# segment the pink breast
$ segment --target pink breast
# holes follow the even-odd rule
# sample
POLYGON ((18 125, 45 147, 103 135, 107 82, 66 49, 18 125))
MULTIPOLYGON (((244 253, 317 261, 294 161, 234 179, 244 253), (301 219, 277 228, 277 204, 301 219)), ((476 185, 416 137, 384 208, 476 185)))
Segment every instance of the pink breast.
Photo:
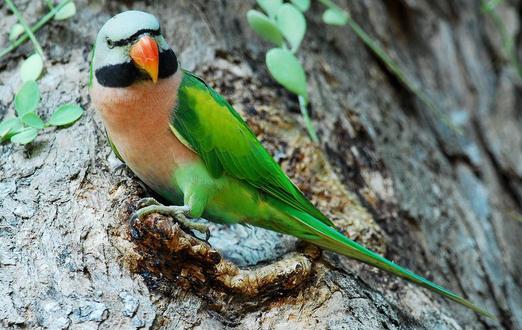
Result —
POLYGON ((110 138, 126 163, 138 177, 154 189, 164 189, 172 184, 171 176, 178 166, 191 162, 199 160, 198 156, 179 141, 171 131, 169 125, 171 112, 176 102, 177 90, 183 73, 179 71, 170 78, 160 80, 155 84, 151 82, 140 82, 126 88, 111 88, 100 86, 94 78, 91 96, 94 106, 100 114, 105 127, 110 138))

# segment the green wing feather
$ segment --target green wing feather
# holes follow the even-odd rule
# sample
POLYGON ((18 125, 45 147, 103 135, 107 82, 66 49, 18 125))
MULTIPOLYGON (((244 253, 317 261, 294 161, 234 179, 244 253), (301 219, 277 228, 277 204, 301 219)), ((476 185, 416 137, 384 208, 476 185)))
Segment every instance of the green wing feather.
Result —
POLYGON ((225 173, 238 179, 242 180, 300 211, 308 213, 329 226, 333 226, 330 220, 314 207, 296 186, 291 181, 273 159, 240 116, 225 99, 198 77, 185 71, 178 93, 178 102, 172 117, 172 128, 176 135, 180 135, 185 143, 201 157, 212 176, 219 177, 225 173))
MULTIPOLYGON (((292 224, 298 229, 293 231, 297 236, 333 251, 359 260, 392 273, 431 290, 494 320, 495 316, 480 308, 460 296, 408 270, 399 266, 370 250, 349 239, 334 229, 332 223, 310 203, 289 179, 272 158, 239 115, 222 97, 199 78, 186 71, 178 93, 178 104, 172 117, 172 130, 177 137, 200 156, 213 176, 218 177, 225 173, 245 181, 266 193, 272 204, 295 220, 292 224)), ((266 224, 265 226, 272 229, 277 228, 277 224, 266 224)))
MULTIPOLYGON (((333 228, 326 226, 313 217, 306 213, 295 210, 285 205, 279 204, 279 208, 285 211, 312 234, 316 235, 316 239, 309 239, 309 241, 327 249, 338 253, 361 261, 389 272, 430 290, 467 307, 476 312, 495 321, 495 315, 465 299, 453 292, 416 274, 409 270, 398 265, 376 253, 351 240, 333 228)), ((278 205, 278 201, 271 201, 274 205, 278 205)))
POLYGON ((107 139, 112 150, 116 156, 120 161, 125 162, 116 147, 111 140, 108 134, 106 134, 107 138, 107 139))
POLYGON ((92 87, 94 74, 93 69, 93 61, 95 49, 95 44, 94 42, 90 56, 89 73, 89 77, 88 86, 89 88, 92 87))

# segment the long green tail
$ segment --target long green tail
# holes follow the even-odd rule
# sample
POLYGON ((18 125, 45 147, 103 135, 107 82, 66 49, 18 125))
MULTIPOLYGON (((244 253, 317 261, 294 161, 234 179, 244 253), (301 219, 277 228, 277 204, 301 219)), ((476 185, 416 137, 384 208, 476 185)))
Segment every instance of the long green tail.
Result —
POLYGON ((295 209, 284 204, 278 201, 271 201, 282 211, 295 219, 302 225, 302 229, 297 233, 288 233, 332 251, 361 261, 406 279, 461 304, 482 315, 491 319, 497 319, 494 315, 475 305, 469 301, 450 291, 416 274, 409 270, 399 266, 378 254, 351 240, 336 230, 308 214, 295 209), (314 236, 319 238, 313 238, 314 236))

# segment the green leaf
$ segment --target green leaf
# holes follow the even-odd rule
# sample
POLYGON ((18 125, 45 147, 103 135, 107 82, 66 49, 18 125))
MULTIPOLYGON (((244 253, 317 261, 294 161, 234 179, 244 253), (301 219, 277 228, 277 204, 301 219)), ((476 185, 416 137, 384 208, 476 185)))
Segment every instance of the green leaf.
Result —
POLYGON ((303 96, 306 101, 308 98, 306 76, 303 67, 297 58, 289 50, 278 48, 274 48, 267 52, 266 57, 266 64, 270 72, 274 79, 288 90, 295 94, 303 96))
POLYGON ((19 36, 23 34, 25 30, 21 24, 17 23, 11 29, 9 36, 9 41, 12 42, 16 41, 16 38, 17 40, 19 36))
POLYGON ((306 31, 306 21, 302 13, 291 4, 285 4, 280 6, 277 12, 276 17, 276 23, 280 30, 283 34, 290 44, 293 52, 297 51, 306 31))
POLYGON ((30 80, 25 83, 17 93, 15 97, 15 108, 17 113, 20 118, 26 113, 35 111, 40 101, 40 94, 39 90, 38 85, 35 81, 30 80))
POLYGON ((21 77, 24 82, 32 80, 37 80, 39 77, 43 69, 43 62, 42 58, 39 54, 35 53, 27 58, 22 64, 20 70, 21 77))
POLYGON ((35 139, 37 137, 38 131, 37 129, 30 127, 22 130, 17 133, 10 138, 11 142, 21 144, 25 144, 29 143, 35 139))
POLYGON ((342 26, 347 24, 348 19, 348 15, 344 12, 336 9, 330 8, 324 12, 322 17, 323 21, 327 24, 332 25, 342 26))
POLYGON ((277 11, 284 1, 280 0, 257 0, 258 5, 267 13, 269 17, 273 17, 276 15, 277 11))
POLYGON ((75 2, 70 2, 63 7, 55 14, 54 19, 55 20, 64 20, 69 18, 75 15, 76 13, 76 7, 74 3, 75 2))
POLYGON ((309 9, 310 5, 310 0, 291 0, 291 1, 297 8, 303 12, 305 12, 309 9))
POLYGON ((247 20, 249 24, 256 33, 262 38, 267 41, 275 44, 278 46, 282 46, 283 42, 283 36, 279 30, 275 23, 262 13, 256 10, 249 10, 247 13, 247 20))
POLYGON ((10 138, 11 133, 21 128, 22 126, 21 122, 20 122, 19 118, 11 118, 0 122, 0 142, 2 142, 10 138))
POLYGON ((483 1, 482 8, 483 11, 488 12, 492 11, 503 1, 501 0, 491 0, 487 1, 483 1))
POLYGON ((77 120, 82 116, 84 112, 82 108, 78 105, 74 104, 64 104, 59 107, 52 115, 47 124, 55 126, 62 126, 74 123, 77 120))
POLYGON ((35 128, 39 129, 43 129, 45 125, 43 121, 36 113, 32 112, 29 112, 22 116, 22 122, 26 125, 35 128))

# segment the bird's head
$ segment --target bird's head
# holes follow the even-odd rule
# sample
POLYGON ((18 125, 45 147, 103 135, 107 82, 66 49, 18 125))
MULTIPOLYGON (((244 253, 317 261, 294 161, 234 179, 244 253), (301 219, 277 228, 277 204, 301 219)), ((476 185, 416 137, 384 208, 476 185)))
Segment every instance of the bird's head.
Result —
POLYGON ((106 22, 98 33, 95 45, 92 67, 93 73, 100 85, 107 87, 126 87, 138 82, 151 81, 155 83, 160 79, 166 78, 176 73, 178 69, 178 62, 175 54, 161 34, 159 21, 155 16, 141 11, 126 11, 113 17, 106 22))

